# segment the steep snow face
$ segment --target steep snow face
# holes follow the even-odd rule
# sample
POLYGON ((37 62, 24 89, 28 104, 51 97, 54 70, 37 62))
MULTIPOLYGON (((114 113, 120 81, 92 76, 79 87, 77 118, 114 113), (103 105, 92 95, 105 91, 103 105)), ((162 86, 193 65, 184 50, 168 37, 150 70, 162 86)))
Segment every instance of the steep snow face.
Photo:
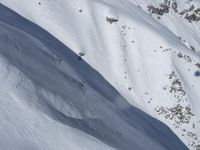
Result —
POLYGON ((160 6, 164 2, 168 3, 170 1, 150 0, 77 0, 75 1, 65 0, 1 0, 1 3, 14 10, 26 18, 37 24, 49 32, 66 45, 100 73, 110 84, 118 90, 121 95, 127 99, 130 104, 134 105, 168 125, 183 141, 190 149, 199 149, 200 145, 200 112, 198 108, 200 105, 200 96, 199 91, 200 87, 199 80, 199 76, 200 62, 198 53, 199 45, 199 22, 192 20, 189 22, 186 16, 190 16, 193 12, 192 11, 198 10, 199 5, 199 1, 194 1, 171 0, 170 9, 166 10, 165 6, 160 6), (165 12, 161 15, 153 13, 149 6, 160 9, 165 12), (193 5, 196 7, 191 11, 186 11, 193 5), (178 7, 171 6, 174 1, 175 1, 178 7))
POLYGON ((0 88, 0 149, 5 150, 15 149, 16 150, 85 150, 111 150, 115 149, 122 150, 138 149, 143 150, 172 150, 177 149, 186 150, 187 148, 167 126, 129 104, 100 74, 93 69, 83 60, 46 31, 31 22, 26 20, 2 5, 0 5, 0 79, 1 83, 0 88))

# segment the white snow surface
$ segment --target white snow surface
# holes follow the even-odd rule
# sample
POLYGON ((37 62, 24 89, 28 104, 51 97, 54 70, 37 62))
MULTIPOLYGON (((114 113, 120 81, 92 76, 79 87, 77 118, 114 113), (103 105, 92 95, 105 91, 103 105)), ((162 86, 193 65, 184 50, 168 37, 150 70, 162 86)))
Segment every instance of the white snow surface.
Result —
MULTIPOLYGON (((155 15, 150 15, 147 9, 148 5, 159 6, 161 0, 37 0, 0 0, 2 4, 29 20, 29 22, 1 6, 0 24, 1 42, 0 48, 1 58, 1 73, 0 78, 2 82, 1 86, 0 111, 1 120, 0 139, 4 149, 12 149, 13 143, 18 143, 20 149, 20 142, 25 143, 34 149, 71 149, 75 150, 82 149, 159 149, 187 149, 164 125, 143 113, 142 111, 161 121, 169 127, 182 141, 190 150, 200 150, 200 92, 200 79, 198 75, 199 68, 197 64, 200 63, 199 57, 200 39, 200 22, 189 22, 172 11, 164 15, 158 20, 155 15), (81 52, 85 54, 80 62, 73 53, 68 51, 72 51, 78 55, 81 52), (106 17, 115 18, 119 21, 111 24, 106 21, 106 17), (194 47, 195 51, 191 50, 190 46, 194 47), (56 39, 52 37, 47 32, 53 35, 56 39), (134 107, 140 108, 141 112, 134 107), (40 28, 31 23, 37 24, 40 28)), ((176 0, 180 10, 186 9, 193 3, 196 8, 200 6, 199 1, 176 0)))

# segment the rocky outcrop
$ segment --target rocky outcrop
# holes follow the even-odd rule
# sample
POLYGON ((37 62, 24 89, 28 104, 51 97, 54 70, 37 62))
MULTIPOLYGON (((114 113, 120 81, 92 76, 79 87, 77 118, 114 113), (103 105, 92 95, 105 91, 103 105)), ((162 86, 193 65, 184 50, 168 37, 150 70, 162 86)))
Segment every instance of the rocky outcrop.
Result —
POLYGON ((149 12, 153 14, 156 14, 160 16, 157 18, 161 18, 159 17, 170 12, 170 9, 177 13, 182 17, 190 22, 196 21, 194 22, 196 22, 200 21, 200 8, 197 7, 197 8, 193 5, 191 5, 191 7, 187 9, 181 10, 179 13, 178 9, 178 5, 176 1, 177 0, 164 0, 164 2, 160 3, 161 4, 157 7, 153 5, 150 5, 147 7, 149 12))
POLYGON ((176 12, 177 12, 177 8, 178 6, 176 1, 174 0, 169 1, 171 0, 165 0, 164 2, 159 5, 159 7, 154 7, 156 6, 150 5, 148 6, 148 10, 152 13, 159 15, 163 16, 161 15, 168 13, 169 13, 170 8, 171 8, 176 12))

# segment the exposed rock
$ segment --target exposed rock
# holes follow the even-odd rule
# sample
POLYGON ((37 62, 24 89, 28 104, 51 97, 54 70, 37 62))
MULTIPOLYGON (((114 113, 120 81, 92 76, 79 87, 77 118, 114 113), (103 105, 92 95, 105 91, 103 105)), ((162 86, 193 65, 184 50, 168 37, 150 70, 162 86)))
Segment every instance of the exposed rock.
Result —
POLYGON ((184 18, 190 22, 194 21, 198 22, 196 21, 200 21, 200 8, 195 8, 195 6, 193 5, 188 9, 186 9, 180 12, 179 15, 184 16, 184 18))
POLYGON ((86 55, 85 54, 84 52, 79 52, 79 54, 78 59, 81 60, 82 60, 82 57, 86 55))
POLYGON ((150 5, 147 7, 150 12, 155 14, 163 16, 161 15, 168 13, 169 13, 170 8, 171 8, 176 12, 178 12, 177 8, 178 8, 177 2, 174 0, 163 0, 165 1, 158 6, 160 7, 156 7, 152 5, 150 5))
POLYGON ((106 21, 110 23, 111 24, 115 22, 118 22, 118 19, 110 17, 106 17, 106 21))
MULTIPOLYGON (((171 8, 174 12, 178 13, 179 12, 178 9, 178 5, 176 1, 177 0, 164 0, 164 2, 160 3, 161 4, 157 7, 152 5, 147 6, 148 10, 149 11, 153 14, 157 14, 157 15, 161 16, 165 14, 169 13, 169 12, 171 8)), ((200 8, 195 8, 195 6, 193 5, 191 5, 190 8, 182 10, 183 11, 180 11, 179 15, 184 17, 184 18, 190 22, 196 21, 194 22, 200 21, 200 8)), ((160 19, 160 17, 157 17, 157 19, 160 19)))

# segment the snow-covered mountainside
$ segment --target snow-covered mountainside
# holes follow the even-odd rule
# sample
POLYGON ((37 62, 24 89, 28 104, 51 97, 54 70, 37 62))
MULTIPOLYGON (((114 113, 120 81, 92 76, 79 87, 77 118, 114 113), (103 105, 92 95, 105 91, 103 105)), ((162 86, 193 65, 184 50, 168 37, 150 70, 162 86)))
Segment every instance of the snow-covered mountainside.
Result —
POLYGON ((97 150, 110 150, 115 149, 122 150, 137 149, 146 150, 153 149, 165 150, 182 149, 188 149, 167 126, 134 107, 129 104, 101 75, 89 66, 86 62, 76 55, 68 48, 47 32, 38 26, 16 14, 1 4, 0 9, 0 69, 1 73, 0 78, 1 83, 0 88, 0 150, 54 150, 97 150))
POLYGON ((199 57, 200 49, 200 2, 196 0, 73 0, 0 0, 2 4, 0 11, 0 34, 1 42, 0 46, 1 62, 1 94, 0 125, 1 143, 6 143, 2 149, 8 149, 20 142, 39 147, 32 149, 120 149, 124 150, 141 149, 167 149, 177 150, 187 149, 169 129, 165 125, 167 125, 183 142, 190 150, 200 150, 200 92, 200 62, 199 57), (29 20, 28 21, 15 14, 12 10, 29 20), (153 117, 161 121, 164 125, 152 118, 153 117))

